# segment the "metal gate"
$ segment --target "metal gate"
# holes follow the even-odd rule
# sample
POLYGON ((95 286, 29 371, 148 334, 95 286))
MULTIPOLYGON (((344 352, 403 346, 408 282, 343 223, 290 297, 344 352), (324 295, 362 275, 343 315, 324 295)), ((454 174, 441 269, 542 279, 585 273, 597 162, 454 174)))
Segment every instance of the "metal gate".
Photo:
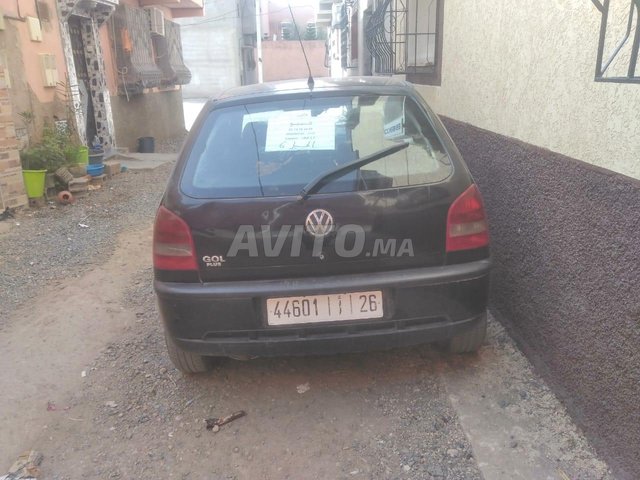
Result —
POLYGON ((88 22, 80 17, 72 15, 68 21, 70 37, 73 55, 74 63, 82 105, 86 126, 86 136, 88 143, 92 142, 97 133, 92 96, 90 90, 90 83, 85 52, 85 48, 82 36, 83 23, 88 22))

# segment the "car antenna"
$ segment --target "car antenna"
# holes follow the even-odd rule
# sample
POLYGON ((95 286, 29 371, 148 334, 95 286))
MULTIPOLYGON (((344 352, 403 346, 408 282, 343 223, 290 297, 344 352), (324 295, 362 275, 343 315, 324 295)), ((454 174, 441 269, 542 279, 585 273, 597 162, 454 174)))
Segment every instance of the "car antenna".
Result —
POLYGON ((293 23, 306 63, 308 69, 309 75, 307 85, 312 92, 315 84, 312 74, 311 70, 306 53, 298 28, 290 3, 289 2, 288 6, 293 23))

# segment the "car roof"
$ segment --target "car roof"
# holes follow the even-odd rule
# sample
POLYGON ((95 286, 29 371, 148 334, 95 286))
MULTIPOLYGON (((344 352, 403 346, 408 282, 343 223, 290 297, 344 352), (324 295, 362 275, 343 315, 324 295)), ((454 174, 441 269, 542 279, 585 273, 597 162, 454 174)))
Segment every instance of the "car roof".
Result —
MULTIPOLYGON (((329 78, 322 78, 314 79, 313 93, 318 93, 355 91, 376 93, 381 95, 388 94, 409 94, 413 92, 411 84, 405 81, 390 77, 370 76, 355 76, 341 79, 329 78)), ((212 99, 213 102, 218 103, 234 102, 259 97, 263 99, 309 92, 308 79, 298 79, 249 85, 229 89, 212 99)))

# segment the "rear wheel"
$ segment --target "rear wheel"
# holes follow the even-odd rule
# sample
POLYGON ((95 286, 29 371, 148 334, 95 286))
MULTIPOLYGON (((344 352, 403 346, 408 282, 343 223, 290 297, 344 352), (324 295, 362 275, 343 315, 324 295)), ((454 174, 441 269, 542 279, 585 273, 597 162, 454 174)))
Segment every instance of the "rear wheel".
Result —
POLYGON ((444 343, 445 350, 451 353, 467 353, 476 352, 483 343, 486 337, 487 321, 487 316, 485 312, 480 319, 476 321, 473 327, 453 337, 444 343))
POLYGON ((178 370, 184 373, 189 373, 193 374, 198 373, 204 373, 210 371, 213 366, 213 359, 210 357, 200 355, 189 352, 182 349, 175 343, 171 336, 165 333, 165 340, 170 360, 178 370))

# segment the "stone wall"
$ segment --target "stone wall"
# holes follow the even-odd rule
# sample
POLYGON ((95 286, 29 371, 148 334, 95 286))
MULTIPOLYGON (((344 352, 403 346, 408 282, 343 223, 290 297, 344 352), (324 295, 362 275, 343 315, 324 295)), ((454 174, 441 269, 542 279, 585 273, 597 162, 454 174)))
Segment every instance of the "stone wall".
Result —
POLYGON ((504 324, 558 395, 601 455, 611 465, 617 479, 640 479, 640 412, 638 400, 640 395, 640 300, 638 293, 640 282, 640 241, 640 181, 507 137, 462 123, 445 119, 446 126, 466 161, 483 194, 489 218, 494 269, 492 273, 490 310, 504 324))
POLYGON ((14 124, 12 118, 12 110, 8 88, 6 87, 5 70, 0 66, 0 211, 4 211, 5 207, 13 208, 27 204, 28 202, 25 192, 18 150, 18 142, 16 138, 14 124))

